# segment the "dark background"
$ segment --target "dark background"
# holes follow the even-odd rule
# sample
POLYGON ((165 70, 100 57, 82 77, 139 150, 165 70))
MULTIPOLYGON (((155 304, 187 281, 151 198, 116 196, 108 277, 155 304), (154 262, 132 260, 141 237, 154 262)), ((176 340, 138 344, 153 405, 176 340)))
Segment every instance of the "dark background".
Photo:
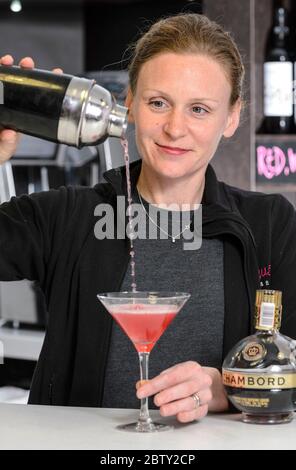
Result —
POLYGON ((96 70, 109 67, 116 70, 120 70, 126 67, 126 58, 124 53, 128 45, 133 42, 140 36, 142 31, 147 29, 149 25, 159 18, 171 14, 176 14, 182 11, 189 11, 197 13, 202 13, 201 2, 189 2, 185 0, 149 0, 143 1, 139 0, 125 1, 116 0, 106 1, 85 0, 83 5, 84 17, 85 45, 84 51, 85 55, 85 70, 96 70))

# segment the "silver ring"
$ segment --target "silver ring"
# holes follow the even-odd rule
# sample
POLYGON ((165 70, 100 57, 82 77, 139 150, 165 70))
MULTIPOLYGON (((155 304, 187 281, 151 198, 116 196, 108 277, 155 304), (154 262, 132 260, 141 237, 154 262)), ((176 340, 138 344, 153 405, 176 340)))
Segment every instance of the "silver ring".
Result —
POLYGON ((196 410, 200 405, 201 404, 199 395, 196 393, 192 394, 191 397, 192 397, 194 401, 195 406, 196 410))

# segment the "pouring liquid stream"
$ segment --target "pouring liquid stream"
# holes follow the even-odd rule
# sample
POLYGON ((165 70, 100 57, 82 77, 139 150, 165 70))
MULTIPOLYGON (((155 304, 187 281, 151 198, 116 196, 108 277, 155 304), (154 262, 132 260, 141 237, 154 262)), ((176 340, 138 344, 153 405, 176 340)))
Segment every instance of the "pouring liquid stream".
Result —
POLYGON ((130 161, 129 156, 128 141, 126 137, 121 137, 121 144, 123 148, 124 152, 124 158, 126 170, 127 194, 128 205, 127 209, 128 219, 128 234, 130 242, 130 255, 131 263, 130 261, 131 271, 131 286, 132 292, 136 292, 137 290, 135 268, 135 255, 133 243, 132 219, 131 211, 132 209, 132 196, 130 175, 129 166, 130 161))

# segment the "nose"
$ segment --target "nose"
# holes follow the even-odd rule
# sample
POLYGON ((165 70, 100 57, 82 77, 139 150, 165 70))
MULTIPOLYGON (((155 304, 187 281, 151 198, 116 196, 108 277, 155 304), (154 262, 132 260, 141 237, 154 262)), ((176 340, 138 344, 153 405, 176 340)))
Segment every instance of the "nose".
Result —
POLYGON ((185 117, 183 113, 179 110, 175 109, 173 109, 166 115, 166 120, 164 124, 164 129, 165 133, 175 140, 185 136, 186 134, 186 130, 185 117))

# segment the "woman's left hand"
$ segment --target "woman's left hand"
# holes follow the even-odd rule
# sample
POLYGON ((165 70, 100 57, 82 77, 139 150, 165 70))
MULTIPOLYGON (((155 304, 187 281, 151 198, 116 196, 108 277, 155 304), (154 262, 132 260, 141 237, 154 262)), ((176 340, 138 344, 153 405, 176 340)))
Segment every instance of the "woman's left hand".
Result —
POLYGON ((176 416, 179 421, 183 423, 201 419, 210 411, 217 412, 222 411, 226 411, 228 407, 228 400, 223 386, 220 372, 216 369, 207 367, 203 367, 196 362, 192 361, 188 361, 174 366, 164 371, 156 377, 143 384, 137 382, 137 397, 140 399, 154 395, 154 404, 159 407, 161 416, 176 416), (192 394, 196 394, 199 400, 199 405, 193 397, 192 394))

